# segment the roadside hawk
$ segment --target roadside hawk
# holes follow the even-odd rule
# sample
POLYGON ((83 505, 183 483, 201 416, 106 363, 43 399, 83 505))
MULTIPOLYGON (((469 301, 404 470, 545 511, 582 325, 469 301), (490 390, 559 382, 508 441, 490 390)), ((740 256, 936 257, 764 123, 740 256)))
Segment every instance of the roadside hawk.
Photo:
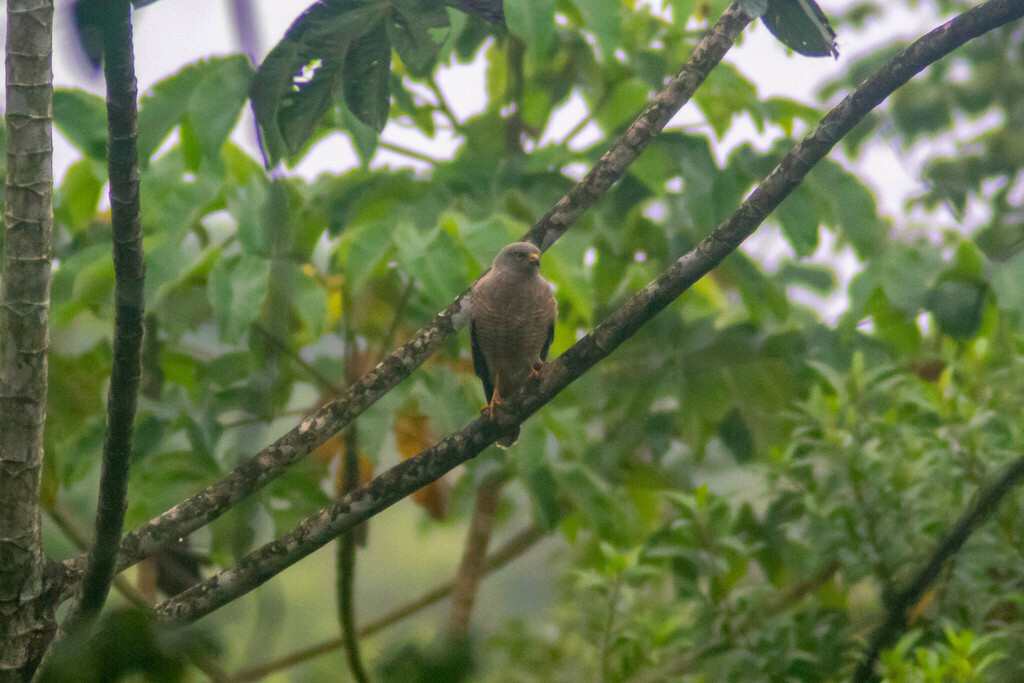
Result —
MULTIPOLYGON (((507 246, 496 256, 491 269, 471 289, 471 344, 474 369, 482 381, 492 419, 502 397, 509 397, 522 387, 531 376, 536 376, 545 361, 553 336, 557 307, 550 285, 539 274, 540 250, 531 243, 519 242, 507 246)), ((514 431, 498 440, 497 445, 506 449, 517 442, 519 431, 518 425, 514 431)))

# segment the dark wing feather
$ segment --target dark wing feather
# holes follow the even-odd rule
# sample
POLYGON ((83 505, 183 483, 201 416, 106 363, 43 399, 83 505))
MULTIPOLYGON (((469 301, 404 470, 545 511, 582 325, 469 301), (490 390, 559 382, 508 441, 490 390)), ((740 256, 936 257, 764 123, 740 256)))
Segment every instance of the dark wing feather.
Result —
POLYGON ((480 347, 476 331, 475 321, 472 321, 470 326, 471 344, 471 351, 475 373, 481 379, 485 393, 487 402, 490 403, 493 393, 493 385, 485 357, 480 347))
POLYGON ((540 353, 540 359, 545 362, 553 339, 555 327, 554 319, 553 318, 549 325, 546 337, 540 353))

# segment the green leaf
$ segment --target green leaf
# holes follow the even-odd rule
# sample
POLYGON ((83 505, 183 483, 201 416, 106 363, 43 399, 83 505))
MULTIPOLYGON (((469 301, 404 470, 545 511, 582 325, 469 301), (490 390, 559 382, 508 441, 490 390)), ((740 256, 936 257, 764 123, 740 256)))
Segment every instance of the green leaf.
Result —
POLYGON ((723 442, 739 463, 749 462, 754 456, 754 445, 753 438, 744 418, 737 408, 733 408, 719 424, 719 435, 723 442))
POLYGON ((835 46, 835 33, 826 16, 814 0, 768 0, 766 10, 761 16, 762 20, 776 38, 786 46, 805 56, 838 56, 838 51, 835 46))
POLYGON ((888 226, 878 213, 874 195, 860 180, 857 176, 844 169, 840 164, 826 160, 816 166, 809 179, 820 197, 830 205, 834 222, 841 230, 841 237, 852 245, 858 256, 865 258, 875 255, 883 246, 888 235, 888 226))
POLYGON ((436 61, 440 49, 447 39, 449 24, 449 14, 442 4, 428 0, 395 0, 393 20, 386 23, 388 36, 399 57, 413 75, 422 76, 428 75, 436 61))
POLYGON ((268 209, 267 205, 271 195, 268 186, 256 177, 238 189, 237 193, 227 198, 227 205, 230 212, 235 218, 238 224, 237 232, 239 241, 246 253, 265 255, 269 253, 269 237, 267 221, 268 209))
POLYGON ((254 72, 247 57, 240 55, 204 60, 193 67, 198 71, 199 77, 189 101, 188 113, 204 155, 209 158, 217 158, 224 143, 237 123, 247 99, 254 72))
POLYGON ((555 25, 554 20, 555 0, 503 0, 507 27, 512 34, 524 41, 534 59, 539 62, 544 58, 553 38, 555 25))
POLYGON ((395 228, 394 241, 398 248, 399 261, 405 271, 421 285, 433 304, 444 305, 464 290, 470 282, 467 268, 452 237, 446 231, 440 230, 436 231, 427 239, 410 224, 404 223, 395 228))
POLYGON ((979 281, 948 280, 939 283, 926 294, 926 305, 938 324, 941 332, 955 339, 971 339, 976 335, 981 326, 988 288, 986 283, 979 281))
POLYGON ((990 202, 993 213, 990 223, 976 234, 975 241, 988 257, 996 261, 1004 261, 1013 257, 1024 248, 1024 207, 1014 206, 1007 200, 1010 187, 1004 187, 994 194, 990 202))
POLYGON ((730 127, 733 117, 745 112, 750 115, 759 131, 763 129, 764 119, 764 111, 755 86, 734 67, 728 64, 721 64, 710 73, 703 86, 695 92, 694 101, 704 114, 716 136, 721 138, 730 127))
POLYGON ((218 322, 221 340, 228 342, 236 342, 258 316, 267 297, 270 272, 270 261, 244 254, 231 259, 223 261, 210 273, 208 289, 209 298, 218 322))
MULTIPOLYGON (((144 166, 175 127, 182 126, 183 145, 192 143, 195 152, 211 159, 219 157, 220 149, 236 125, 247 98, 254 72, 248 59, 241 55, 205 59, 187 66, 157 84, 140 98, 138 120, 138 150, 140 163, 144 166)), ((192 158, 189 165, 193 168, 198 167, 198 159, 192 158)))
POLYGON ((622 42, 622 5, 621 0, 574 0, 574 4, 584 18, 585 28, 594 34, 601 49, 605 60, 611 59, 622 42))
POLYGON ((87 156, 105 161, 107 146, 107 127, 106 104, 104 98, 79 90, 55 89, 53 93, 53 111, 54 125, 77 149, 87 156))
POLYGON ((106 170, 104 165, 90 157, 85 157, 70 167, 59 187, 55 198, 54 215, 70 232, 74 233, 86 226, 95 218, 103 186, 106 182, 106 170))
POLYGON ((387 30, 383 21, 356 41, 349 50, 345 59, 343 73, 343 86, 345 102, 351 112, 362 122, 377 132, 381 131, 387 121, 390 104, 390 72, 391 48, 387 30))
MULTIPOLYGON (((383 41, 387 41, 383 23, 390 10, 388 2, 362 2, 358 0, 346 0, 329 3, 319 2, 314 4, 296 20, 260 66, 252 84, 250 95, 261 135, 261 143, 270 165, 276 165, 284 156, 297 154, 313 134, 320 120, 335 104, 334 92, 350 74, 344 69, 351 46, 368 34, 377 31, 383 41)), ((364 51, 380 55, 380 45, 363 45, 364 51)), ((368 61, 366 55, 352 57, 354 65, 368 61)), ((369 107, 368 112, 379 112, 379 99, 375 109, 369 107)))
POLYGON ((342 260, 339 266, 351 294, 358 293, 384 258, 392 244, 392 236, 394 229, 394 222, 389 219, 362 224, 344 233, 339 250, 342 260))
POLYGON ((307 332, 306 343, 310 343, 320 338, 326 329, 328 303, 326 291, 318 280, 297 266, 289 264, 291 284, 290 291, 290 301, 298 317, 302 322, 307 332))
POLYGON ((651 90, 647 83, 636 77, 620 81, 614 85, 613 89, 607 96, 605 105, 598 109, 596 119, 604 130, 613 131, 628 122, 633 120, 645 104, 649 101, 651 90))
POLYGON ((820 216, 814 205, 814 198, 810 190, 804 185, 800 185, 786 198, 776 210, 776 215, 782 228, 783 233, 798 256, 804 257, 812 254, 818 248, 819 238, 820 216))
POLYGON ((547 531, 551 531, 557 526, 563 515, 557 481, 547 463, 542 463, 529 468, 521 475, 523 482, 530 493, 534 518, 539 525, 547 531))

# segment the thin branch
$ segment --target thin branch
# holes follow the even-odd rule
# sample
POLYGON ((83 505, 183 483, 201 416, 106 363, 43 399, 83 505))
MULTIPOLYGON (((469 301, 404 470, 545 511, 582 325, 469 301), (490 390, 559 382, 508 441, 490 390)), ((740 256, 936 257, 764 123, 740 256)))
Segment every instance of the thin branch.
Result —
POLYGON ((853 679, 856 683, 865 683, 877 679, 874 668, 882 649, 891 646, 906 628, 909 611, 918 603, 925 592, 936 579, 945 562, 958 552, 970 536, 991 517, 1004 497, 1024 480, 1024 457, 1021 457, 1006 468, 1000 477, 979 492, 973 505, 963 513, 950 532, 935 549, 928 561, 918 572, 907 586, 895 596, 888 605, 885 621, 874 633, 871 639, 867 654, 858 666, 853 679))
MULTIPOLYGON (((400 606, 363 626, 359 631, 359 637, 364 638, 373 635, 437 603, 453 593, 457 580, 453 578, 439 585, 413 600, 400 606)), ((237 682, 258 680, 273 673, 293 666, 344 647, 343 638, 336 637, 294 652, 278 659, 252 668, 239 670, 232 679, 237 682)), ((545 536, 544 531, 536 525, 532 525, 517 533, 486 559, 483 572, 487 575, 503 567, 526 552, 545 536)))
POLYGON ((448 104, 444 94, 432 74, 427 80, 427 85, 434 94, 437 99, 437 107, 448 120, 454 133, 462 133, 461 125, 448 104))
MULTIPOLYGON (((431 324, 415 333, 412 338, 349 388, 344 395, 322 407, 282 437, 217 482, 148 523, 126 534, 122 542, 118 568, 124 568, 135 563, 169 540, 189 534, 222 514, 237 502, 267 484, 347 425, 356 417, 407 377, 466 322, 465 293, 435 317, 431 324)), ((644 109, 635 121, 585 177, 570 190, 524 237, 546 248, 566 232, 582 213, 599 199, 691 96, 713 67, 719 63, 750 20, 735 3, 705 35, 681 70, 644 109)), ((69 578, 66 593, 84 566, 82 557, 64 563, 69 578)))
POLYGON ((358 490, 313 515, 280 538, 248 554, 234 566, 155 608, 165 618, 190 623, 248 592, 345 531, 366 520, 481 452, 514 424, 522 422, 634 334, 647 322, 733 252, 851 129, 888 96, 924 68, 976 36, 1024 15, 1024 3, 1019 0, 989 0, 919 39, 852 92, 823 118, 820 124, 791 151, 730 218, 557 359, 546 366, 539 381, 511 397, 495 420, 483 416, 430 448, 388 470, 358 490))
POLYGON ((144 285, 145 267, 143 255, 136 139, 137 94, 132 39, 131 8, 129 0, 117 0, 104 4, 103 31, 104 72, 107 85, 108 158, 115 281, 115 311, 112 372, 108 397, 107 431, 104 443, 94 539, 78 596, 64 624, 68 630, 88 625, 104 604, 109 591, 124 523, 134 422, 141 371, 141 346, 143 334, 144 285))
MULTIPOLYGON (((350 672, 357 683, 368 683, 369 679, 363 665, 354 616, 355 609, 354 598, 355 564, 357 544, 355 528, 341 534, 338 540, 337 567, 337 596, 339 623, 350 672)), ((359 459, 356 424, 352 424, 347 431, 344 438, 342 495, 348 494, 359 486, 359 459)))
POLYGON ((477 489, 476 498, 462 559, 456 577, 449 618, 449 631, 453 636, 464 637, 468 635, 471 615, 479 585, 485 574, 486 555, 493 528, 495 515, 505 481, 503 476, 494 476, 482 482, 477 489))
POLYGON ((427 154, 393 143, 379 139, 377 145, 381 148, 433 165, 438 165, 443 161, 427 154))
POLYGON ((8 139, 0 320, 0 567, 0 680, 30 679, 55 631, 54 596, 47 595, 40 523, 39 504, 47 398, 52 232, 52 57, 53 5, 51 0, 7 0, 6 99, 5 119, 8 139))

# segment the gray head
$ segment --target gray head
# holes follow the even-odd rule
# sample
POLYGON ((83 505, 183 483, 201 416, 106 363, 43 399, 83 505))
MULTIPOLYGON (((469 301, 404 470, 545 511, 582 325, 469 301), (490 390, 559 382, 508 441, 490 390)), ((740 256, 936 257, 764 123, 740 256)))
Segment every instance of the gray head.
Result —
POLYGON ((494 270, 519 273, 531 277, 539 273, 540 257, 540 249, 529 242, 516 242, 505 247, 496 257, 492 266, 494 270))

